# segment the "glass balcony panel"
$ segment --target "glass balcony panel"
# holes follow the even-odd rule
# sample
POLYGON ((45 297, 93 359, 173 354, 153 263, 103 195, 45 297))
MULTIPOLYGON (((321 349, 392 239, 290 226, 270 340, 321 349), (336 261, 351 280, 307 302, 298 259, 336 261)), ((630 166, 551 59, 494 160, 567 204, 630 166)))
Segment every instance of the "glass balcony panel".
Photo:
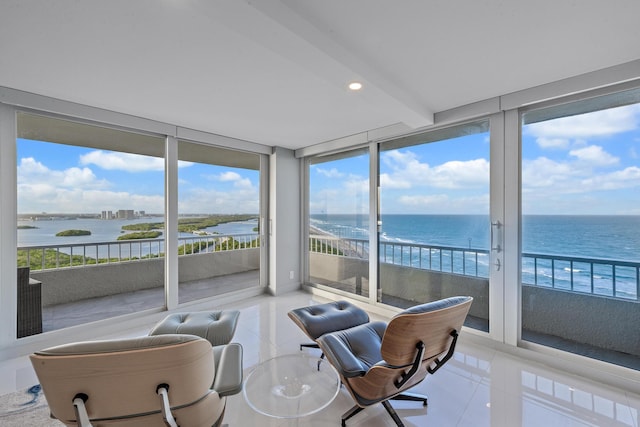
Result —
POLYGON ((17 114, 17 242, 18 268, 27 269, 26 282, 18 284, 18 338, 157 307, 164 306, 163 222, 164 210, 164 138, 28 113, 17 114), (141 227, 144 222, 156 224, 151 228, 141 227))
POLYGON ((489 122, 482 121, 469 124, 394 140, 380 144, 380 205, 378 301, 403 308, 456 295, 472 295, 475 299, 466 325, 488 332, 489 324, 489 240, 490 232, 489 207, 489 122))
POLYGON ((365 149, 340 155, 314 158, 309 165, 309 243, 308 260, 309 282, 320 287, 365 297, 369 296, 369 154, 365 149))
POLYGON ((640 249, 639 182, 634 175, 640 166, 636 153, 640 148, 640 90, 636 90, 567 104, 527 111, 522 115, 522 259, 522 339, 634 369, 640 369, 639 332, 632 326, 640 322, 639 287, 640 249))
POLYGON ((179 140, 178 145, 178 179, 179 285, 179 302, 183 303, 224 293, 260 286, 260 253, 261 249, 259 224, 260 214, 260 159, 258 155, 179 140))

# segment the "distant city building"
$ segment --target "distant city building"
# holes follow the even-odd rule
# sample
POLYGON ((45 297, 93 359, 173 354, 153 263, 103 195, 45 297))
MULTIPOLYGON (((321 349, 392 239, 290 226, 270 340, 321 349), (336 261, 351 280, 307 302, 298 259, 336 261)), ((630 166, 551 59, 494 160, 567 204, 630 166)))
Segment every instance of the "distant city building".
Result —
POLYGON ((117 218, 120 219, 135 219, 134 210, 118 210, 117 214, 117 218))
POLYGON ((147 213, 143 210, 141 210, 140 212, 139 210, 139 215, 140 217, 144 217, 146 214, 147 213))
POLYGON ((102 211, 101 214, 101 219, 106 220, 110 220, 114 218, 113 213, 112 211, 102 211))

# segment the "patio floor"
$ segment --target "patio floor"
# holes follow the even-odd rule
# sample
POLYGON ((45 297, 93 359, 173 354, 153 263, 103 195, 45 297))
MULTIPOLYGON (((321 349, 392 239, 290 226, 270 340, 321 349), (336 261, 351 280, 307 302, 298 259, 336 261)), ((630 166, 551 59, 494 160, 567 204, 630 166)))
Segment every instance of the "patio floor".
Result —
MULTIPOLYGON (((136 291, 45 307, 42 308, 43 326, 43 332, 50 331, 150 309, 164 306, 164 291, 163 287, 158 288, 136 291)), ((179 302, 183 303, 227 293, 259 286, 259 270, 250 271, 183 283, 179 284, 179 302)))

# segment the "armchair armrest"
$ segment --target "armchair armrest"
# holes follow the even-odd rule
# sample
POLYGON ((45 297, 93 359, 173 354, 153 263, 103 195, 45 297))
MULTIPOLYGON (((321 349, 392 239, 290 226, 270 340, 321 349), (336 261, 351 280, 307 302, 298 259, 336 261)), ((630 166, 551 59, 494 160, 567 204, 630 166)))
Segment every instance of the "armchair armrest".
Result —
POLYGON ((380 350, 381 340, 387 325, 383 322, 370 322, 345 330, 326 334, 318 338, 317 342, 327 358, 339 373, 342 377, 349 378, 363 376, 368 370, 372 366, 382 360, 380 350))
POLYGON ((220 396, 227 396, 237 394, 242 390, 243 374, 243 367, 242 360, 243 350, 241 345, 237 343, 231 343, 226 345, 218 346, 213 347, 215 366, 215 377, 212 389, 217 392, 220 396))

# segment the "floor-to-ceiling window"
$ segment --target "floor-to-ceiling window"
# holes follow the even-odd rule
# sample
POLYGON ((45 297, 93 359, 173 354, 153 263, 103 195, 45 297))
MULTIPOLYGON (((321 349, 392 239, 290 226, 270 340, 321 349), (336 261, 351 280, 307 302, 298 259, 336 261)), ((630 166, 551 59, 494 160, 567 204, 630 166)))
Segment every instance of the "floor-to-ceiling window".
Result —
POLYGON ((490 158, 489 121, 485 120, 394 140, 380 144, 379 165, 379 258, 378 301, 387 304, 403 308, 456 295, 471 295, 475 299, 466 324, 488 332, 489 316, 490 222, 490 158))
POLYGON ((308 263, 309 281, 314 284, 326 286, 340 291, 367 297, 369 293, 369 157, 367 148, 334 155, 317 157, 310 160, 308 169, 309 181, 309 219, 309 240, 308 263))
POLYGON ((17 115, 17 253, 19 274, 18 295, 18 338, 156 307, 164 307, 164 226, 164 137, 111 128, 19 111, 17 115))
POLYGON ((179 302, 185 302, 260 285, 260 256, 261 244, 259 236, 260 200, 260 155, 253 153, 242 152, 185 141, 178 141, 178 174, 179 290, 179 302))
POLYGON ((489 119, 473 122, 394 139, 376 145, 377 158, 371 162, 370 147, 337 154, 310 157, 308 161, 309 235, 308 267, 310 283, 365 297, 371 301, 402 308, 455 295, 472 295, 475 299, 467 325, 488 332, 489 324, 490 238, 490 148, 489 119), (377 276, 376 284, 370 288, 369 279, 372 272, 377 276), (370 184, 369 173, 376 173, 375 185, 370 184), (376 215, 375 221, 371 222, 370 215, 376 215))
POLYGON ((521 194, 522 252, 521 257, 522 295, 522 340, 540 344, 636 369, 640 369, 640 333, 637 326, 640 322, 640 89, 575 102, 527 110, 522 116, 522 175, 521 194))

